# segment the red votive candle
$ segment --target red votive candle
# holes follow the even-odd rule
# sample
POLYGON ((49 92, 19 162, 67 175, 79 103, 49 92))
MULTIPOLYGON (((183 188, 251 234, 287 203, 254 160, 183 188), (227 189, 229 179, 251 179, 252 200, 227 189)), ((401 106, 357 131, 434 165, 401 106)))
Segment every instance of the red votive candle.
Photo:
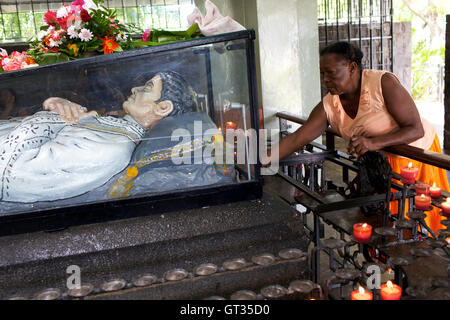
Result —
POLYGON ((426 184, 420 183, 421 184, 416 184, 416 195, 420 195, 422 194, 429 195, 430 190, 430 186, 426 184))
POLYGON ((231 130, 236 130, 237 126, 237 124, 233 122, 229 121, 230 122, 226 122, 226 130, 233 129, 231 130))
POLYGON ((431 197, 423 194, 419 195, 416 195, 415 198, 415 203, 416 209, 421 210, 428 211, 431 204, 431 197))
POLYGON ((405 166, 401 168, 401 174, 402 182, 408 184, 414 184, 415 182, 415 180, 418 174, 418 168, 413 166, 412 167, 412 162, 409 162, 408 166, 405 166))
POLYGON ((381 285, 380 292, 382 300, 400 300, 402 292, 402 291, 401 287, 395 284, 394 284, 390 281, 389 281, 385 284, 381 285))
POLYGON ((365 291, 360 285, 358 290, 354 290, 351 294, 351 300, 373 300, 373 295, 371 292, 367 291, 365 291))
POLYGON ((447 198, 446 202, 442 202, 441 204, 442 214, 447 217, 450 217, 450 198, 447 198))
POLYGON ((353 225, 353 234, 355 241, 365 243, 363 242, 368 242, 371 236, 372 230, 372 226, 366 223, 358 223, 353 225))
POLYGON ((434 199, 439 199, 441 195, 441 190, 438 186, 437 188, 435 183, 433 183, 433 186, 429 189, 431 197, 434 199))

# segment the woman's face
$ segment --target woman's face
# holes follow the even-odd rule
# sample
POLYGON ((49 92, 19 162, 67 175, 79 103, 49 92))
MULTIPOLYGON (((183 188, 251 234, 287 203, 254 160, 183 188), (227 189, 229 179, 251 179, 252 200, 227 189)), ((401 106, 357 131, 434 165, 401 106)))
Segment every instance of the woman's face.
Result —
POLYGON ((352 90, 353 86, 351 75, 354 69, 356 64, 349 61, 337 54, 332 53, 328 53, 321 56, 320 61, 320 69, 321 77, 323 82, 327 88, 330 94, 334 95, 338 95, 342 94, 347 93, 352 90))

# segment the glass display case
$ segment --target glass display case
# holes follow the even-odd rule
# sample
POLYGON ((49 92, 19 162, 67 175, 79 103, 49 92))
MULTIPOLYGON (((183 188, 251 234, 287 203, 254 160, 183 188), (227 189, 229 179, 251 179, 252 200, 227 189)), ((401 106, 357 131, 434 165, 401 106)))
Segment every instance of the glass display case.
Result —
POLYGON ((1 171, 0 216, 0 235, 4 235, 44 230, 57 230, 70 226, 139 216, 189 208, 198 208, 222 203, 259 198, 262 194, 262 179, 260 175, 258 135, 259 126, 254 57, 254 32, 249 30, 60 63, 0 74, 0 163, 1 171))

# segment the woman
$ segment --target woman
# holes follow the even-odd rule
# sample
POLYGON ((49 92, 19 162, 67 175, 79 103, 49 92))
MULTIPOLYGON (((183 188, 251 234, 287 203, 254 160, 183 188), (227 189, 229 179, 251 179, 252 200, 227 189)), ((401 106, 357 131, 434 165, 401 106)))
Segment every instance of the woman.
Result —
MULTIPOLYGON (((282 159, 321 135, 329 125, 339 133, 348 143, 348 152, 361 155, 370 150, 379 150, 385 147, 394 145, 407 144, 427 150, 441 152, 440 144, 434 128, 427 120, 421 118, 412 98, 394 74, 385 71, 373 70, 364 70, 361 63, 363 55, 360 49, 346 42, 338 42, 323 49, 320 54, 320 70, 323 81, 328 90, 328 94, 322 100, 313 110, 305 124, 292 134, 281 140, 279 146, 274 148, 274 152, 279 152, 279 158, 282 159)), ((411 162, 420 169, 417 180, 449 190, 449 186, 445 170, 408 159, 388 154, 388 159, 393 170, 399 174, 401 167, 411 162)), ((437 209, 427 213, 426 223, 435 231, 444 227, 439 222, 441 218, 437 209)))

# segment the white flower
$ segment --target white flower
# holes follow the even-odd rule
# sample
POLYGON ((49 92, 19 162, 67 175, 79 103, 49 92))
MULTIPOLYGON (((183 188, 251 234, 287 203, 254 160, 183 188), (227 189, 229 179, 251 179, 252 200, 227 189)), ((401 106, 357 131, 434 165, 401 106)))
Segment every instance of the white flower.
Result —
POLYGON ((116 40, 118 42, 126 41, 128 37, 128 35, 123 33, 119 33, 118 35, 117 33, 116 40))
POLYGON ((1 48, 0 49, 0 56, 3 57, 7 57, 8 55, 7 51, 5 49, 1 48))
POLYGON ((57 10, 57 18, 64 18, 68 16, 69 12, 69 10, 70 10, 68 6, 65 6, 61 7, 61 8, 57 10))
POLYGON ((51 38, 49 40, 49 47, 51 48, 55 47, 59 47, 59 46, 61 43, 61 41, 56 41, 51 38))
POLYGON ((69 27, 67 31, 68 35, 69 35, 70 39, 78 38, 79 36, 75 26, 73 25, 69 27))
POLYGON ((91 31, 85 28, 83 28, 78 35, 81 41, 85 41, 86 42, 92 40, 93 36, 93 35, 91 31))
POLYGON ((42 39, 48 35, 48 32, 44 30, 41 30, 38 35, 38 40, 41 41, 42 41, 42 39))

